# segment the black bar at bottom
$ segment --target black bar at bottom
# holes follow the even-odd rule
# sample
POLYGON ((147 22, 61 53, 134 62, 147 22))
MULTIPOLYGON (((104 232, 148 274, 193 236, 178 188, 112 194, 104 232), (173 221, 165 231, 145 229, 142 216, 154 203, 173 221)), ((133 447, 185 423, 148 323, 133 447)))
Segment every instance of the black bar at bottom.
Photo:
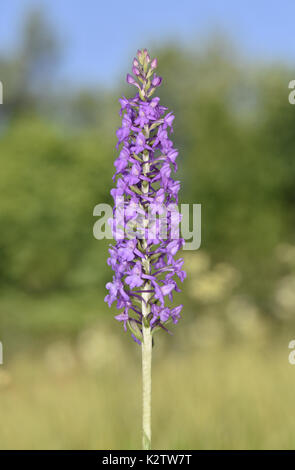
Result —
POLYGON ((146 466, 159 465, 182 466, 199 465, 204 462, 205 466, 213 461, 231 460, 238 464, 242 463, 249 458, 255 457, 255 461, 261 457, 265 464, 265 459, 270 457, 274 465, 276 460, 280 463, 284 455, 295 451, 250 451, 238 450, 230 451, 206 450, 202 451, 192 450, 181 450, 173 451, 169 450, 141 451, 111 450, 86 451, 75 450, 71 451, 61 450, 44 451, 40 450, 33 451, 11 450, 0 450, 0 460, 3 465, 5 459, 10 463, 29 463, 32 468, 35 464, 39 466, 45 463, 47 465, 54 465, 58 464, 65 465, 71 464, 80 465, 84 468, 108 467, 110 465, 122 466, 126 468, 138 468, 146 466))

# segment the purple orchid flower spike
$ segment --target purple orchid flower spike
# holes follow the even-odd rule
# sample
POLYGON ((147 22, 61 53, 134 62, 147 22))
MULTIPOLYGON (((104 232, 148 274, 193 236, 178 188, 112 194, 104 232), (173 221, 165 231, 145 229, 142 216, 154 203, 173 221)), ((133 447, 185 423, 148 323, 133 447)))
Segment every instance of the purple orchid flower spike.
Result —
POLYGON ((175 116, 160 104, 160 98, 151 96, 162 83, 162 78, 155 73, 158 63, 157 59, 151 59, 146 49, 138 51, 132 66, 132 74, 127 74, 126 83, 136 86, 136 95, 129 99, 122 97, 120 101, 121 107, 122 125, 117 131, 119 155, 115 162, 116 171, 114 177, 117 186, 110 191, 114 201, 114 217, 110 224, 117 244, 110 247, 108 263, 114 271, 113 281, 106 285, 109 292, 105 299, 110 307, 114 301, 120 312, 114 318, 123 323, 124 329, 129 328, 132 338, 142 346, 143 412, 143 445, 145 449, 151 448, 151 363, 153 335, 158 330, 169 331, 166 325, 170 322, 176 324, 180 317, 182 305, 170 307, 166 300, 173 301, 173 292, 180 292, 177 282, 185 280, 186 274, 182 269, 183 259, 175 257, 184 244, 183 239, 174 237, 181 219, 179 214, 169 212, 170 207, 177 204, 180 183, 171 177, 172 172, 177 170, 176 160, 178 153, 169 137, 169 133, 174 132, 172 126, 175 116), (166 230, 163 236, 163 227, 156 216, 166 216, 166 230))

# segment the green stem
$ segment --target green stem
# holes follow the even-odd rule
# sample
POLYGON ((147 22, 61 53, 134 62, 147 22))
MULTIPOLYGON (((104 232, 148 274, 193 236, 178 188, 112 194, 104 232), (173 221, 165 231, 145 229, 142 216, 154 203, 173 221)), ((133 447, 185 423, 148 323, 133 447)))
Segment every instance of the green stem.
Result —
MULTIPOLYGON (((152 353, 152 335, 150 326, 146 326, 144 323, 145 318, 143 318, 142 333, 143 331, 142 350, 142 400, 143 412, 142 416, 143 436, 143 449, 147 450, 151 449, 151 375, 152 353)), ((143 306, 143 316, 147 308, 143 306)))
MULTIPOLYGON (((148 317, 151 311, 151 308, 149 302, 151 296, 150 291, 142 294, 143 301, 142 302, 142 367, 142 407, 143 412, 142 416, 143 436, 143 449, 147 450, 151 449, 151 375, 152 353, 152 334, 150 324, 148 317)), ((143 154, 143 171, 145 175, 149 172, 149 152, 145 151, 143 154)), ((150 274, 150 258, 146 255, 142 262, 143 269, 146 274, 150 274)), ((143 194, 148 194, 150 185, 143 181, 141 188, 143 194)), ((143 252, 147 249, 147 244, 145 238, 143 238, 142 243, 143 252)), ((144 286, 144 290, 150 290, 150 282, 146 281, 144 286)), ((147 138, 149 135, 148 128, 144 130, 147 138)), ((147 219, 146 219, 143 226, 146 226, 147 219)))

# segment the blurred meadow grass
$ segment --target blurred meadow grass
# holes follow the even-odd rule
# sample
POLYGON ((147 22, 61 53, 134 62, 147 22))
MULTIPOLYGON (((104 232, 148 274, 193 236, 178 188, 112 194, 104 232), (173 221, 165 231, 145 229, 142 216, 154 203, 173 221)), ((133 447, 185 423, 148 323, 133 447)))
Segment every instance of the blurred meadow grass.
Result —
MULTIPOLYGON (((128 449, 140 448, 141 439, 140 432, 140 349, 126 348, 126 340, 100 327, 82 334, 79 342, 74 345, 66 341, 53 342, 42 355, 22 355, 0 370, 0 411, 1 415, 0 444, 2 449, 128 449)), ((261 344, 245 343, 197 349, 182 338, 181 342, 176 341, 176 351, 171 343, 165 353, 158 351, 163 345, 157 345, 154 356, 153 379, 153 448, 161 449, 293 449, 295 445, 294 415, 295 411, 294 395, 295 373, 288 361, 288 350, 285 345, 268 343, 261 344)))

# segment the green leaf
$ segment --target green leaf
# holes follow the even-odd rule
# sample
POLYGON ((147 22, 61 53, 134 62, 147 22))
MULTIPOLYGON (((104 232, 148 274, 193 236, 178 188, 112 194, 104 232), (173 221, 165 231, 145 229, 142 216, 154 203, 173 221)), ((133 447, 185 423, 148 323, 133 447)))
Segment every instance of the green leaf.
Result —
POLYGON ((143 337, 142 334, 142 333, 136 321, 135 321, 131 319, 127 321, 127 324, 130 330, 137 339, 142 342, 143 337))

